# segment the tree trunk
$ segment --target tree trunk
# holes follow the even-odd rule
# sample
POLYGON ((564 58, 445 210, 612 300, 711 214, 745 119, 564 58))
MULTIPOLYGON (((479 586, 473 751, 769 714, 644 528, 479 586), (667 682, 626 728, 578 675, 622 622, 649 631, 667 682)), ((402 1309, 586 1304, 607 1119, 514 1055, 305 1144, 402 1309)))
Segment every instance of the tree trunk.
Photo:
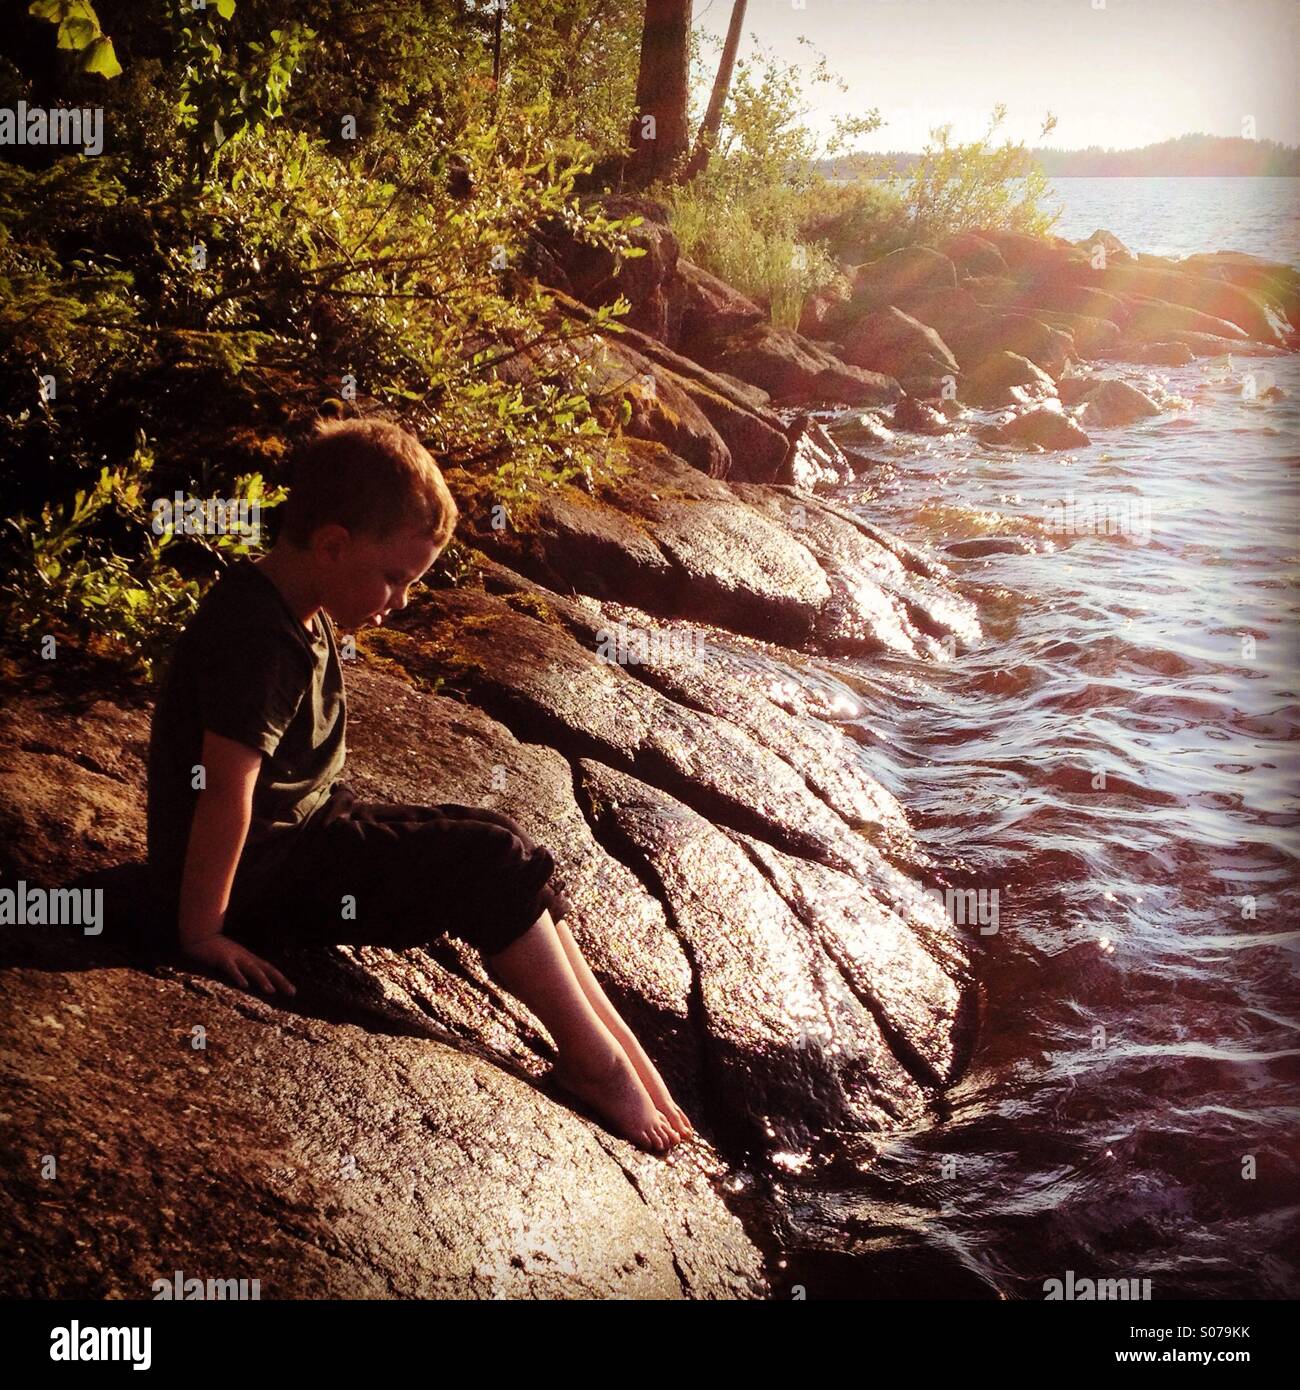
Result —
POLYGON ((707 110, 698 134, 694 151, 683 175, 683 182, 688 182, 706 169, 718 134, 738 51, 748 0, 733 0, 733 7, 728 31, 707 110))
POLYGON ((636 109, 628 138, 633 150, 627 173, 632 184, 643 187, 653 180, 670 176, 676 163, 686 156, 688 143, 687 122, 689 70, 689 40, 692 0, 647 0, 636 95, 636 109))

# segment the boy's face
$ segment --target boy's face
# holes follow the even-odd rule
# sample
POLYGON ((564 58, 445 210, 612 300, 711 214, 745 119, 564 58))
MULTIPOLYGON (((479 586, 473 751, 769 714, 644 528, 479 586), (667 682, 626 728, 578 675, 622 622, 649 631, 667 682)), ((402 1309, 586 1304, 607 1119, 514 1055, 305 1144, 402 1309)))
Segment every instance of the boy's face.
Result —
POLYGON ((329 525, 317 532, 313 543, 320 601, 337 624, 346 629, 356 629, 371 624, 378 625, 389 611, 399 611, 406 606, 408 588, 422 576, 440 552, 431 539, 412 528, 402 528, 383 538, 351 533, 341 526, 329 525))

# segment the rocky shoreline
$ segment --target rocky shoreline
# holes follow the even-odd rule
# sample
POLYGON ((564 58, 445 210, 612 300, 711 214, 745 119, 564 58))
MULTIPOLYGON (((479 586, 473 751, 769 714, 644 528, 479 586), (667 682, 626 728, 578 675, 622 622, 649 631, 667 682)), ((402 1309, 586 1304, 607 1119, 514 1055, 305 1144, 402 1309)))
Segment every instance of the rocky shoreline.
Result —
POLYGON ((1080 245, 990 232, 845 267, 839 283, 807 304, 798 334, 680 255, 663 209, 643 199, 603 198, 609 216, 640 212, 642 256, 623 265, 543 227, 530 268, 576 325, 623 293, 633 305, 624 327, 556 349, 519 352, 504 369, 520 380, 570 373, 577 355, 605 389, 630 401, 624 478, 547 492, 524 530, 467 513, 459 533, 475 564, 465 585, 422 591, 393 627, 363 635, 349 676, 349 781, 367 799, 478 804, 503 808, 554 851, 576 910, 571 925, 588 959, 694 1120, 702 1139, 661 1160, 616 1139, 548 1087, 549 1039, 456 940, 405 953, 347 947, 285 957, 300 994, 285 1008, 143 953, 132 933, 141 913, 148 699, 53 677, 47 663, 16 655, 5 667, 0 750, 2 881, 103 887, 107 926, 98 938, 67 928, 9 928, 3 937, 7 1178, 1 1213, 8 1296, 146 1297, 154 1278, 259 1278, 264 1297, 750 1298, 771 1295, 779 1248, 749 1197, 751 1173, 797 1174, 837 1158, 846 1133, 869 1153, 872 1136, 925 1122, 961 1071, 977 1035, 980 1001, 967 936, 921 888, 926 866, 899 801, 871 774, 871 738, 857 714, 778 678, 803 658, 944 660, 981 640, 979 618, 942 563, 816 490, 855 479, 855 458, 896 434, 966 430, 987 449, 1068 449, 1161 409, 1158 401, 1108 372, 1111 364, 1179 365, 1205 355, 1267 356, 1296 348, 1300 274, 1227 251, 1176 262, 1133 253, 1102 231, 1080 245))

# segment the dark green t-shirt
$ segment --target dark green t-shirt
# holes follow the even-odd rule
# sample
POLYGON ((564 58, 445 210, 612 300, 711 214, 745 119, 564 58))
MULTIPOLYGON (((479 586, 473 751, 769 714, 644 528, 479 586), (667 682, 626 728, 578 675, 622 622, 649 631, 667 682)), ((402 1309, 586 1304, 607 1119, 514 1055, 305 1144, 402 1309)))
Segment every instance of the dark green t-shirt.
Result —
POLYGON ((311 631, 295 616, 275 583, 248 558, 240 558, 212 585, 174 647, 156 704, 151 727, 148 779, 148 854, 155 887, 169 906, 177 905, 198 789, 193 786, 205 729, 258 750, 264 755, 255 786, 250 827, 237 869, 229 907, 234 910, 272 884, 277 866, 308 820, 324 811, 344 763, 346 715, 342 671, 332 623, 321 609, 311 631))

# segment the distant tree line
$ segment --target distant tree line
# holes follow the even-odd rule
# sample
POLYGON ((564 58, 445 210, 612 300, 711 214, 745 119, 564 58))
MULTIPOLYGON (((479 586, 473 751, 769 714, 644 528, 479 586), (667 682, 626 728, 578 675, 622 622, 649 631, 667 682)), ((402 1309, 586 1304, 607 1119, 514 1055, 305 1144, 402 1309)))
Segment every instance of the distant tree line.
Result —
MULTIPOLYGON (((1079 150, 1036 148, 1030 152, 1042 171, 1049 177, 1104 177, 1249 176, 1300 177, 1300 148, 1271 141, 1206 135, 1198 132, 1136 149, 1118 150, 1093 146, 1079 150)), ((878 167, 900 174, 910 174, 921 155, 912 152, 892 151, 874 157, 878 167)), ((823 161, 819 169, 828 177, 855 177, 846 157, 823 161)))

